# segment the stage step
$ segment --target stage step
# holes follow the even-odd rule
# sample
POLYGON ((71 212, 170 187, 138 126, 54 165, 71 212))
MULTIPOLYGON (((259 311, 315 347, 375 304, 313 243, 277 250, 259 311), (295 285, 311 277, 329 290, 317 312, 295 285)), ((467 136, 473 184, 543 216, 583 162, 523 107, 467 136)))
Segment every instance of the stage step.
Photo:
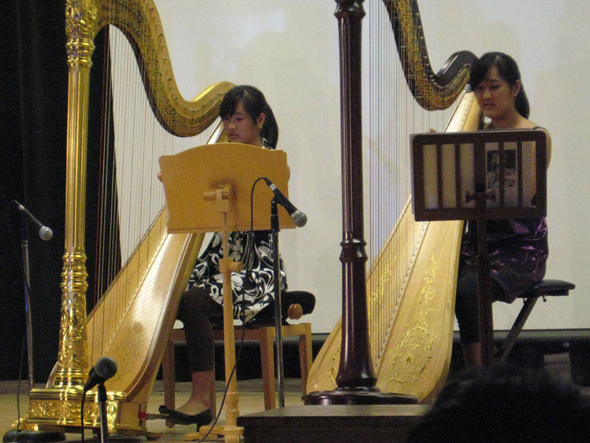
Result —
POLYGON ((244 428, 244 443, 320 443, 381 441, 390 443, 403 442, 409 430, 428 409, 430 405, 333 405, 329 406, 319 405, 303 405, 299 406, 290 406, 238 417, 237 424, 244 428))

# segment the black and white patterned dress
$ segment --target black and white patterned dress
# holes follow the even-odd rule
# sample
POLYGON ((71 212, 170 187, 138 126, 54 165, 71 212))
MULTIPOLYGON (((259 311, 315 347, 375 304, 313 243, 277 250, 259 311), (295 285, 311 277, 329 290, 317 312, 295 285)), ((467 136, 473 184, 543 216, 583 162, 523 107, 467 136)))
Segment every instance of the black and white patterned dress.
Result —
MULTIPOLYGON (((230 232, 229 237, 229 258, 243 263, 243 269, 239 272, 232 272, 234 317, 249 321, 274 300, 274 284, 272 238, 270 231, 258 231, 256 232, 230 232)), ((223 258, 222 237, 220 233, 215 233, 203 254, 198 259, 189 281, 188 289, 197 286, 204 288, 217 303, 223 305, 223 297, 222 293, 223 281, 219 268, 219 260, 223 258)), ((287 281, 285 267, 281 257, 279 264, 281 278, 281 291, 287 291, 287 281)))

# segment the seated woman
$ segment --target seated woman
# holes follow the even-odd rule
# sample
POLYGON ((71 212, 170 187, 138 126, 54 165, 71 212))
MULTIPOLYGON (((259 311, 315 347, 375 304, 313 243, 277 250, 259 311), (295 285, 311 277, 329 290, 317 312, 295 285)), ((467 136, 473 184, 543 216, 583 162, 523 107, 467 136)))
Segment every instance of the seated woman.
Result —
MULTIPOLYGON (((192 385, 191 396, 185 404, 175 410, 160 405, 159 412, 168 415, 168 420, 183 425, 196 424, 198 428, 212 421, 210 387, 214 380, 214 339, 211 322, 223 323, 222 275, 219 268, 220 258, 226 257, 222 247, 222 235, 216 232, 202 255, 198 259, 189 282, 188 289, 183 295, 179 305, 178 317, 184 325, 192 385)), ((273 302, 274 278, 271 232, 267 231, 251 232, 230 232, 229 237, 229 258, 243 263, 243 270, 232 273, 234 317, 246 322, 251 321, 259 313, 273 302)), ((232 88, 225 96, 221 104, 219 113, 226 133, 230 141, 274 149, 278 140, 278 127, 272 111, 262 92, 251 86, 243 85, 232 88)), ((281 291, 287 291, 287 281, 283 260, 279 257, 279 266, 281 277, 281 291)))
MULTIPOLYGON (((530 219, 492 220, 487 221, 487 246, 491 268, 491 288, 493 301, 499 300, 510 303, 544 278, 548 254, 547 225, 545 218, 528 218, 530 219)), ((497 52, 485 53, 472 67, 470 78, 471 87, 484 114, 490 121, 485 125, 484 130, 501 129, 538 129, 546 132, 547 140, 548 165, 551 146, 551 140, 548 132, 529 120, 529 104, 522 83, 517 63, 508 55, 497 52)), ((482 357, 479 330, 476 259, 477 247, 477 237, 476 224, 468 221, 462 243, 455 311, 459 326, 462 349, 466 367, 482 366, 482 357)))

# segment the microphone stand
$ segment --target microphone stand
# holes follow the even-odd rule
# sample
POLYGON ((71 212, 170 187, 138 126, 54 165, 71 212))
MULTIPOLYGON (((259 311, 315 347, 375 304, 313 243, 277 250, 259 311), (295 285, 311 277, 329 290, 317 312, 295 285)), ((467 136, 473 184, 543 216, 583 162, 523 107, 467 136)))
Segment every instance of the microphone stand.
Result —
MULTIPOLYGON (((30 301, 30 273, 29 258, 28 235, 28 221, 26 215, 22 212, 21 229, 21 244, 24 288, 26 316, 26 325, 28 352, 29 382, 29 387, 31 391, 34 387, 33 351, 32 319, 30 301)), ((54 431, 20 430, 20 420, 18 420, 16 430, 10 430, 3 435, 3 442, 21 442, 25 443, 36 442, 56 442, 63 441, 66 439, 64 432, 54 431)))
POLYGON ((100 438, 101 443, 108 443, 108 427, 107 404, 107 394, 106 389, 103 383, 99 383, 97 387, 99 403, 100 405, 101 431, 101 440, 100 438))
POLYGON ((30 300, 30 274, 29 257, 27 219, 25 214, 22 214, 21 229, 21 240, 22 262, 23 269, 24 291, 25 299, 26 321, 27 344, 28 348, 28 367, 29 387, 31 391, 34 387, 33 349, 32 318, 30 300))
POLYGON ((277 376, 279 400, 279 408, 285 407, 285 400, 283 376, 284 372, 283 367, 282 325, 282 318, 281 295, 280 282, 281 276, 280 272, 279 245, 279 221, 277 200, 274 197, 271 203, 271 231, 274 262, 273 264, 274 282, 273 280, 275 297, 274 304, 275 317, 276 339, 276 356, 277 376))

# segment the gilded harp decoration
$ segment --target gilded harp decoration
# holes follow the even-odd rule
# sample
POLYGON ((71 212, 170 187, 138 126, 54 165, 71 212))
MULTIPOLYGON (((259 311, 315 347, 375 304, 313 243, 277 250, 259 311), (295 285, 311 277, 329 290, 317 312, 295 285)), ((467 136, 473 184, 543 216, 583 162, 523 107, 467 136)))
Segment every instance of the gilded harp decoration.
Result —
MULTIPOLYGON (((166 230, 167 213, 165 208, 160 211, 117 275, 113 279, 90 315, 86 315, 87 276, 85 245, 85 232, 90 71, 96 35, 103 27, 112 26, 121 31, 133 49, 149 105, 160 125, 169 133, 178 137, 190 137, 204 132, 217 120, 219 106, 224 95, 233 85, 227 82, 214 83, 192 100, 185 100, 181 95, 175 81, 161 22, 153 0, 66 0, 66 24, 68 64, 68 116, 65 227, 65 250, 63 258, 61 318, 58 359, 46 388, 31 390, 29 411, 23 421, 23 426, 32 429, 79 429, 81 418, 87 427, 99 427, 100 421, 96 390, 87 391, 84 411, 80 410, 83 388, 91 366, 101 357, 108 356, 117 361, 117 374, 108 381, 108 431, 123 434, 146 434, 146 407, 164 350, 166 337, 172 327, 179 299, 186 285, 200 247, 203 235, 183 234, 170 235, 166 230)), ((209 140, 215 142, 220 130, 209 140)))
POLYGON ((415 99, 425 110, 437 110, 449 108, 462 93, 468 81, 469 75, 469 69, 476 57, 468 51, 462 51, 452 54, 437 74, 433 71, 427 51, 417 0, 382 0, 390 21, 396 42, 399 57, 405 76, 407 84, 415 99))
MULTIPOLYGON (((343 213, 343 317, 330 335, 314 362, 308 379, 306 404, 405 403, 415 401, 425 401, 436 395, 448 372, 452 340, 455 284, 462 227, 462 222, 416 223, 411 211, 411 201, 405 175, 392 185, 400 189, 396 201, 385 205, 380 211, 391 211, 394 205, 402 204, 391 231, 380 243, 379 253, 373 258, 367 277, 364 269, 368 256, 364 249, 363 215, 362 140, 369 144, 382 133, 393 134, 378 141, 393 146, 398 152, 409 151, 409 137, 395 138, 398 128, 389 128, 399 121, 406 122, 407 118, 396 119, 382 114, 402 112, 382 105, 390 99, 388 93, 375 84, 366 89, 379 91, 369 115, 384 127, 372 121, 366 127, 377 127, 376 136, 364 135, 361 109, 361 22, 365 15, 362 0, 339 0, 335 16, 339 19, 341 66, 343 213)), ((479 111, 471 93, 464 93, 474 55, 466 51, 453 54, 438 73, 433 72, 429 61, 417 1, 372 0, 373 12, 387 14, 387 20, 374 19, 381 33, 395 39, 398 54, 385 54, 390 58, 399 58, 405 81, 414 99, 426 110, 445 109, 459 101, 446 129, 452 131, 475 130, 479 123, 479 111), (388 20, 391 29, 381 25, 388 20)), ((371 82, 382 74, 371 66, 371 82)), ((381 43, 378 36, 368 46, 370 50, 381 43)), ((386 74, 382 83, 394 83, 386 74)), ((404 166, 405 156, 394 159, 404 166)), ((403 171, 409 171, 409 161, 403 171)))

